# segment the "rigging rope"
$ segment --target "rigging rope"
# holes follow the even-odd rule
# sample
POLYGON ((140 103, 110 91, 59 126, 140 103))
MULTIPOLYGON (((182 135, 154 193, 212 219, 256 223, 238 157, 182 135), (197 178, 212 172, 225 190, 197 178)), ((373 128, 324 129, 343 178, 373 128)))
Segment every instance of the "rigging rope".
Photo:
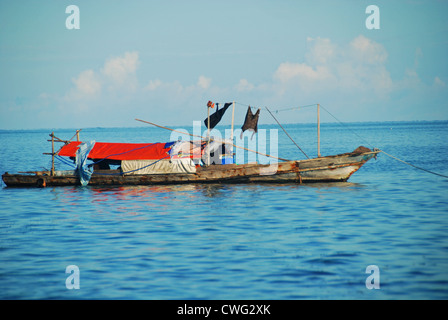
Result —
MULTIPOLYGON (((448 176, 438 173, 419 167, 407 162, 387 153, 386 151, 381 150, 381 152, 394 159, 410 166, 423 171, 439 176, 446 178, 448 178, 448 176)), ((359 138, 363 141, 367 143, 368 145, 373 146, 372 144, 367 141, 359 135, 349 127, 344 124, 343 122, 338 119, 324 107, 320 105, 326 112, 339 122, 339 123, 347 128, 359 138)))
MULTIPOLYGON (((432 171, 424 168, 419 167, 403 160, 396 157, 382 150, 379 150, 383 153, 392 158, 405 164, 410 166, 428 173, 446 178, 448 178, 448 176, 438 173, 432 171)), ((338 122, 349 130, 354 134, 361 140, 370 146, 373 147, 373 145, 358 134, 348 126, 336 117, 329 111, 323 106, 320 103, 320 107, 324 110, 338 122)), ((276 110, 276 112, 283 111, 293 110, 297 108, 288 108, 290 109, 286 109, 276 110)), ((314 104, 312 105, 303 106, 305 107, 317 105, 318 104, 314 104)))
POLYGON ((413 167, 420 170, 433 174, 439 176, 446 178, 448 178, 448 176, 431 171, 414 165, 398 158, 394 156, 389 154, 384 151, 381 150, 381 152, 382 152, 388 156, 396 160, 413 167))
POLYGON ((283 130, 286 134, 291 140, 305 156, 309 159, 310 159, 309 157, 292 138, 283 127, 273 115, 270 110, 266 107, 266 109, 271 115, 278 124, 283 130))
POLYGON ((93 174, 98 175, 123 175, 137 171, 138 171, 145 168, 149 167, 157 163, 162 160, 167 158, 171 156, 169 155, 168 155, 163 158, 156 160, 156 161, 149 164, 140 168, 134 169, 129 171, 116 173, 98 173, 94 172, 93 174))
POLYGON ((364 139, 364 138, 359 135, 353 130, 348 126, 337 118, 324 107, 325 106, 320 105, 321 108, 323 109, 338 122, 349 130, 354 134, 361 140, 373 148, 373 144, 372 144, 364 139))

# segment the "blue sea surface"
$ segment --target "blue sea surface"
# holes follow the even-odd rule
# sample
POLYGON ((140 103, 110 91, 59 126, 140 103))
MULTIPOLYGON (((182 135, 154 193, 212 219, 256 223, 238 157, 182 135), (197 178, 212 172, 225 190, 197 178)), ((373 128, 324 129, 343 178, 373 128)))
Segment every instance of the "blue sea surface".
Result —
MULTIPOLYGON (((293 184, 202 184, 158 186, 11 188, 3 185, 0 191, 0 299, 448 299, 448 179, 409 166, 382 153, 367 163, 345 183, 293 184), (66 268, 72 264, 79 268, 79 289, 68 289, 66 268), (378 270, 372 274, 365 269, 373 264, 378 270), (366 283, 379 285, 378 289, 369 289, 366 283)), ((360 145, 377 148, 414 165, 448 176, 448 121, 424 122, 352 123, 342 126, 337 123, 321 124, 321 154, 326 155, 349 152, 360 145)), ((52 131, 62 139, 71 139, 75 130, 46 130, 0 131, 0 173, 36 170, 50 167, 50 157, 41 153, 51 151, 48 134, 52 131)), ((81 130, 81 139, 108 142, 167 142, 170 135, 165 130, 149 127, 130 128, 92 128, 81 130)), ((290 124, 283 126, 309 156, 316 157, 316 128, 310 124, 290 124)), ((260 125, 259 129, 278 129, 278 156, 290 159, 305 158, 278 126, 260 125)), ((58 169, 68 169, 58 163, 58 169)))

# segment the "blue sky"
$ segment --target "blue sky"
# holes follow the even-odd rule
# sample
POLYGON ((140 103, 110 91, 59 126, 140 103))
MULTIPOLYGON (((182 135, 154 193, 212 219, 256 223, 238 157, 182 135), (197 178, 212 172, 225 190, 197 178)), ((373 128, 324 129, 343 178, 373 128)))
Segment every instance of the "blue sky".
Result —
MULTIPOLYGON (((448 120, 448 114, 448 19, 448 1, 386 1, 382 0, 310 1, 231 1, 82 1, 0 1, 0 129, 66 128, 140 126, 134 119, 139 118, 165 125, 191 126, 193 120, 203 120, 207 113, 207 100, 218 102, 237 101, 236 122, 242 123, 248 105, 274 110, 319 103, 343 121, 448 120), (380 13, 380 30, 366 29, 366 7, 371 4, 378 6, 380 13), (80 11, 80 29, 66 29, 66 20, 69 15, 65 11, 68 5, 77 5, 80 11)), ((315 122, 315 109, 307 108, 300 111, 278 113, 281 123, 315 122)), ((275 123, 266 112, 262 112, 260 123, 275 123)), ((222 120, 223 124, 230 123, 230 112, 222 120)), ((335 121, 323 114, 322 121, 335 121)))

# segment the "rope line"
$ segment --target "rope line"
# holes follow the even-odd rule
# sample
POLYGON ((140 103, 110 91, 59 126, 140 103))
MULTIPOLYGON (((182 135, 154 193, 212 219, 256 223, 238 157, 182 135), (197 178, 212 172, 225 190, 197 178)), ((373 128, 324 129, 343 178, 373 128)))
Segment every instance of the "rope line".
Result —
POLYGON ((162 160, 167 158, 171 156, 169 155, 168 155, 163 158, 159 159, 154 162, 140 168, 134 169, 129 171, 117 173, 95 173, 95 172, 92 174, 99 175, 123 175, 137 171, 138 171, 145 168, 149 167, 157 163, 162 160))
MULTIPOLYGON (((302 108, 310 107, 315 106, 318 104, 316 103, 314 104, 312 104, 300 106, 288 108, 282 109, 272 110, 272 112, 276 113, 285 111, 296 110, 296 109, 298 110, 302 108)), ((242 103, 235 101, 235 105, 236 104, 243 106, 249 107, 251 105, 243 103, 242 103)))
MULTIPOLYGON (((448 178, 448 176, 431 171, 417 166, 407 162, 387 153, 388 152, 386 152, 382 150, 380 151, 392 158, 405 164, 420 170, 439 176, 446 178, 448 178)), ((349 127, 344 124, 343 122, 338 119, 324 107, 321 105, 319 106, 323 108, 323 109, 341 124, 347 128, 359 138, 366 143, 371 146, 373 146, 371 143, 367 141, 359 135, 353 130, 349 127)))
MULTIPOLYGON (((388 152, 386 152, 382 150, 380 151, 392 158, 405 164, 428 173, 446 178, 448 178, 448 176, 438 173, 432 171, 412 164, 387 153, 388 152)), ((362 137, 355 131, 351 129, 351 128, 341 121, 323 106, 320 103, 320 107, 324 110, 338 122, 342 125, 348 129, 354 134, 361 140, 370 146, 373 147, 373 145, 362 137)), ((280 111, 284 111, 293 110, 297 108, 290 108, 288 109, 277 110, 277 112, 280 111)), ((312 104, 314 105, 309 105, 303 107, 314 106, 318 104, 312 104)))
POLYGON ((381 152, 382 152, 388 156, 396 160, 413 167, 420 170, 433 174, 439 176, 446 178, 448 178, 448 176, 431 171, 414 165, 398 158, 394 156, 389 154, 384 151, 381 150, 381 152))
POLYGON ((324 107, 325 106, 320 105, 320 107, 324 110, 338 122, 353 133, 354 134, 361 140, 373 148, 373 144, 372 144, 364 139, 364 138, 359 135, 352 129, 340 120, 337 118, 324 107))
POLYGON ((75 164, 70 163, 69 161, 65 159, 60 156, 55 156, 55 160, 56 159, 63 163, 64 164, 65 164, 73 168, 77 168, 73 165, 75 164))
POLYGON ((298 148, 308 159, 310 159, 309 157, 300 147, 292 138, 288 133, 283 127, 280 123, 274 116, 268 108, 266 106, 266 109, 271 115, 278 124, 283 130, 290 139, 298 148))
POLYGON ((301 106, 294 107, 283 109, 274 110, 273 112, 277 113, 280 112, 294 110, 298 109, 296 110, 298 110, 302 108, 310 107, 315 106, 318 104, 316 103, 314 104, 313 104, 301 106))

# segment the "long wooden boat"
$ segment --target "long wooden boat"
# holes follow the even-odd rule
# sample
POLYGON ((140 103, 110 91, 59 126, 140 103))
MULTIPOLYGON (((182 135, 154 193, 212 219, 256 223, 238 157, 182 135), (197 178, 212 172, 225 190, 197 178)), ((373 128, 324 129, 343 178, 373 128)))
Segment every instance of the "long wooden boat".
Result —
MULTIPOLYGON (((4 173, 1 178, 8 187, 32 187, 90 185, 95 186, 207 183, 246 183, 279 182, 305 183, 314 182, 345 182, 368 161, 377 156, 380 150, 373 150, 360 146, 352 152, 329 156, 320 157, 320 133, 319 104, 317 104, 318 126, 318 158, 293 161, 264 154, 233 144, 233 137, 228 141, 202 137, 197 141, 180 141, 164 143, 149 143, 144 144, 124 143, 80 142, 79 137, 79 129, 76 133, 77 141, 61 140, 51 132, 52 152, 47 154, 52 155, 52 168, 48 171, 34 171, 16 174, 4 173), (234 164, 233 146, 281 161, 268 164, 249 163, 243 164, 234 164), (55 158, 71 166, 74 170, 57 171, 54 166, 55 158), (63 146, 56 152, 54 146, 55 142, 64 142, 63 146), (87 165, 86 160, 94 161, 87 165), (120 167, 111 170, 114 165, 120 167)), ((244 126, 254 126, 256 132, 258 113, 253 117, 249 106, 244 126)), ((215 112, 215 126, 231 103, 226 103, 224 108, 215 112)), ((215 105, 209 100, 207 124, 210 133, 210 108, 215 105)), ((266 108, 292 141, 298 146, 269 110, 266 108)), ((173 131, 175 130, 137 119, 136 120, 173 131)), ((233 133, 233 110, 231 132, 233 133)))
MULTIPOLYGON (((194 173, 143 174, 134 174, 130 175, 122 174, 121 170, 94 170, 88 185, 97 186, 134 185, 176 184, 195 183, 243 183, 286 182, 299 183, 322 182, 345 182, 362 166, 368 161, 376 156, 381 151, 377 150, 372 151, 362 146, 353 152, 304 160, 279 162, 275 164, 266 165, 258 164, 231 164, 199 166, 194 173)), ((5 184, 10 187, 34 187, 57 186, 71 186, 80 185, 80 179, 76 171, 55 171, 52 175, 51 171, 38 171, 20 174, 3 173, 2 178, 5 184)))

